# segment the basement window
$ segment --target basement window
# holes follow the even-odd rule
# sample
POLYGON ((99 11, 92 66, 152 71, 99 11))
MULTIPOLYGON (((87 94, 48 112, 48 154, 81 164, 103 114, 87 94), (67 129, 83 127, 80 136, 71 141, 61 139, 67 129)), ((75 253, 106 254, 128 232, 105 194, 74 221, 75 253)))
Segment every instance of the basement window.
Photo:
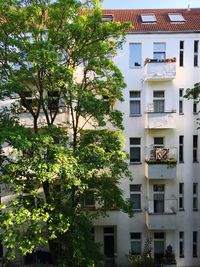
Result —
POLYGON ((157 22, 156 16, 153 14, 142 14, 141 17, 143 23, 153 23, 157 22))

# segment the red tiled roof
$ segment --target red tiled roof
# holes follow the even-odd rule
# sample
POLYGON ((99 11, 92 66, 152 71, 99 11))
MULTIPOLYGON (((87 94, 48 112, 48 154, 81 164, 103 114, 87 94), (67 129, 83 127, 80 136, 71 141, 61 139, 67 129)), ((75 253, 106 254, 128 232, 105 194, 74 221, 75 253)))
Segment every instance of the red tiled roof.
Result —
POLYGON ((128 30, 128 32, 184 32, 182 31, 189 32, 200 32, 200 8, 193 8, 189 9, 137 9, 115 10, 105 10, 102 12, 106 15, 113 15, 113 21, 118 21, 122 22, 129 21, 133 24, 133 28, 128 30), (141 14, 155 14, 157 21, 156 23, 142 23, 141 14), (168 16, 169 13, 173 13, 182 14, 186 22, 171 22, 168 16))

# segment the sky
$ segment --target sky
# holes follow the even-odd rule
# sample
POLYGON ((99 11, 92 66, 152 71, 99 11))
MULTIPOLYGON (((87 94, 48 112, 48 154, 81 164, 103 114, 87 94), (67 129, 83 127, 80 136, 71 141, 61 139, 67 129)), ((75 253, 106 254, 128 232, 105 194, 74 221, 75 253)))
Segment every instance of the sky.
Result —
POLYGON ((104 0, 103 3, 103 8, 106 9, 132 9, 159 8, 187 8, 189 4, 191 8, 195 8, 199 7, 200 9, 200 0, 104 0))

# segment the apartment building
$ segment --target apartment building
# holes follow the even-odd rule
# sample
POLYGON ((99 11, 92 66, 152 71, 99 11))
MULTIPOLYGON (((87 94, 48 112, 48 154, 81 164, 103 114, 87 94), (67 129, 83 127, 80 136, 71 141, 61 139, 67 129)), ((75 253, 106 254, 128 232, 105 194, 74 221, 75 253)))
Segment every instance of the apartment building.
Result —
POLYGON ((200 8, 194 9, 189 9, 137 10, 104 10, 105 20, 124 21, 130 21, 135 27, 127 32, 126 42, 114 60, 122 72, 127 86, 124 92, 124 102, 117 105, 124 114, 124 121, 126 144, 125 149, 130 155, 130 170, 132 171, 133 181, 123 180, 122 187, 125 198, 131 198, 134 202, 133 208, 135 217, 131 218, 121 212, 114 211, 110 212, 110 217, 102 218, 95 222, 94 229, 95 241, 102 243, 102 251, 108 259, 108 266, 128 266, 128 253, 141 254, 148 238, 151 240, 152 255, 158 264, 165 252, 167 246, 171 245, 176 257, 177 265, 181 267, 200 266, 200 226, 199 222, 200 216, 200 180, 199 149, 200 143, 197 122, 199 108, 197 102, 185 99, 184 95, 187 88, 192 88, 194 84, 200 81, 200 8))

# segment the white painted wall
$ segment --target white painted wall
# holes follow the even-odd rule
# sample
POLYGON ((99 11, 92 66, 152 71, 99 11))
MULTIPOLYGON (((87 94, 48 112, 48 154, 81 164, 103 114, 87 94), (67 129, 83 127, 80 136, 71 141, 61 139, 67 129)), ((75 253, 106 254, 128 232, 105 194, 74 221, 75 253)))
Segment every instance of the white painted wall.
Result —
POLYGON ((124 114, 124 125, 125 129, 124 133, 126 140, 125 148, 129 153, 129 137, 141 137, 142 164, 129 166, 133 174, 133 183, 126 179, 123 180, 121 186, 124 191, 124 197, 129 197, 129 186, 131 183, 136 184, 142 184, 142 212, 136 213, 132 219, 122 213, 113 215, 109 218, 101 219, 94 224, 99 225, 105 225, 109 224, 117 226, 117 257, 119 265, 128 266, 126 254, 130 251, 130 232, 142 232, 142 248, 144 245, 147 234, 153 238, 154 231, 148 231, 145 224, 144 217, 144 211, 147 206, 147 197, 152 198, 153 184, 165 184, 165 197, 170 198, 175 197, 178 201, 179 186, 179 182, 184 182, 184 203, 185 207, 184 211, 178 211, 176 216, 177 226, 177 230, 168 230, 164 231, 166 236, 166 246, 171 244, 175 252, 178 266, 200 266, 200 223, 199 225, 200 211, 192 211, 193 182, 198 182, 200 187, 200 168, 198 163, 192 163, 192 157, 193 135, 198 134, 196 121, 197 115, 193 115, 192 109, 193 105, 193 100, 184 100, 184 115, 179 115, 178 111, 179 107, 179 88, 191 88, 195 83, 200 81, 200 46, 199 49, 199 67, 193 67, 193 54, 194 40, 200 40, 200 34, 196 33, 168 34, 127 34, 127 38, 122 50, 118 54, 115 61, 122 72, 127 86, 124 92, 124 97, 125 101, 116 105, 124 114), (147 180, 144 175, 145 168, 144 167, 145 151, 147 147, 153 143, 153 137, 165 137, 165 143, 166 147, 170 147, 174 146, 178 148, 179 140, 179 135, 184 135, 184 163, 177 164, 177 177, 173 180, 147 180), (169 81, 164 81, 148 82, 144 81, 144 67, 133 68, 129 68, 129 43, 142 43, 142 62, 147 58, 153 58, 153 42, 166 42, 166 58, 177 57, 176 68, 176 79, 169 81), (144 115, 149 103, 153 103, 153 90, 165 90, 165 96, 166 110, 174 109, 178 112, 175 115, 175 128, 171 129, 167 129, 149 130, 144 128, 144 115), (140 117, 129 117, 129 90, 141 90, 141 107, 142 113, 140 117), (198 258, 192 258, 192 231, 198 231, 198 258), (179 258, 179 232, 184 230, 185 240, 185 249, 184 258, 179 258), (184 41, 184 67, 179 67, 179 44, 180 40, 184 41))

